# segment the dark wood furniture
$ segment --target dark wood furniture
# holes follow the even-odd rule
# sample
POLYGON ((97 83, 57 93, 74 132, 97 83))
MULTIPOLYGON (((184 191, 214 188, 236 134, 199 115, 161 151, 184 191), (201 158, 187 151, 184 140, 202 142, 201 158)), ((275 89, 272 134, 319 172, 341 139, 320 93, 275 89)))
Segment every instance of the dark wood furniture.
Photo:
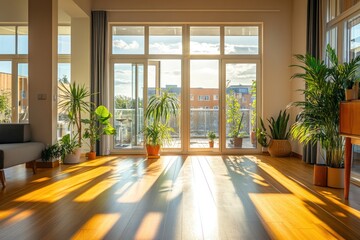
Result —
POLYGON ((344 198, 348 200, 349 194, 350 180, 351 168, 351 164, 352 144, 360 145, 360 100, 351 101, 343 102, 340 105, 340 134, 345 136, 345 177, 344 198))

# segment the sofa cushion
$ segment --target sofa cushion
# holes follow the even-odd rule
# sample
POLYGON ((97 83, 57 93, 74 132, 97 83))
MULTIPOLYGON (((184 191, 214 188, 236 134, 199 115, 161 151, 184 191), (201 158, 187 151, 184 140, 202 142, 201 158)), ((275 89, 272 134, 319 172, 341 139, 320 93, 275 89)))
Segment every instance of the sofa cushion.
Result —
POLYGON ((29 142, 25 143, 20 143, 4 144, 0 144, 0 169, 2 169, 10 167, 27 162, 39 159, 41 158, 41 153, 44 148, 44 144, 39 142, 29 142))
POLYGON ((5 124, 0 124, 0 144, 7 143, 20 143, 27 142, 31 141, 31 137, 30 124, 14 123, 3 123, 5 124))

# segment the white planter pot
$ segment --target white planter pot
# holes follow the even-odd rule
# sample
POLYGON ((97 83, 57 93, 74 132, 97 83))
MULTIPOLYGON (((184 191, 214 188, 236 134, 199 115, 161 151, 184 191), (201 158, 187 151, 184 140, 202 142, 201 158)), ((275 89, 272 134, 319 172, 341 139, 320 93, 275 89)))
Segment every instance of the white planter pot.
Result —
POLYGON ((344 188, 344 168, 334 168, 328 167, 327 174, 327 183, 328 187, 337 188, 344 188))
POLYGON ((81 150, 80 148, 76 148, 78 149, 74 150, 74 153, 68 154, 65 156, 63 163, 66 164, 76 164, 80 163, 81 150))

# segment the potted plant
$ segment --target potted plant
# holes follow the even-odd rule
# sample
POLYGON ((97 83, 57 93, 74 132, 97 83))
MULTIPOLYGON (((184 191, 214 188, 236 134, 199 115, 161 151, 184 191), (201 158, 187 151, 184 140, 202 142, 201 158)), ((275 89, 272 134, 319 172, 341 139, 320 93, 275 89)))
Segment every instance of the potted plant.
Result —
POLYGON ((175 94, 166 91, 162 91, 157 95, 152 95, 149 100, 147 107, 145 111, 145 126, 143 130, 148 156, 150 158, 159 158, 160 147, 167 142, 171 141, 171 132, 174 132, 174 129, 169 126, 169 121, 171 116, 176 116, 179 108, 179 101, 175 94))
POLYGON ((62 148, 61 146, 58 142, 54 144, 46 147, 41 153, 41 157, 42 161, 46 162, 51 161, 58 160, 62 155, 62 148))
POLYGON ((235 147, 242 147, 242 140, 245 134, 242 130, 244 126, 243 121, 244 113, 241 112, 241 107, 239 102, 233 90, 230 93, 226 95, 226 100, 227 110, 226 121, 229 127, 229 130, 228 135, 231 139, 230 138, 230 143, 235 147))
POLYGON ((61 151, 61 158, 64 164, 74 164, 79 163, 80 156, 81 152, 77 150, 80 148, 79 147, 76 135, 72 136, 69 134, 67 134, 63 136, 59 141, 61 151))
POLYGON ((207 136, 209 140, 209 147, 212 148, 214 147, 214 140, 216 137, 216 135, 214 131, 208 131, 207 136))
POLYGON ((267 120, 269 124, 268 127, 270 132, 269 134, 261 117, 260 120, 261 128, 257 128, 257 137, 259 144, 264 147, 268 147, 268 150, 271 156, 276 157, 285 157, 290 155, 291 151, 291 145, 288 139, 289 139, 290 133, 288 128, 289 114, 285 111, 280 111, 275 121, 273 117, 267 120), (269 137, 270 141, 267 141, 269 137))
POLYGON ((344 82, 350 79, 356 79, 354 75, 360 63, 360 57, 356 57, 348 63, 340 64, 334 50, 328 44, 327 49, 327 56, 330 63, 329 68, 325 63, 309 55, 294 55, 301 64, 292 66, 301 68, 304 72, 293 75, 292 78, 300 78, 304 80, 307 87, 306 89, 301 90, 305 97, 305 101, 299 101, 291 104, 301 109, 296 121, 292 127, 291 132, 293 137, 303 143, 314 143, 319 142, 323 150, 327 167, 327 185, 331 187, 343 187, 344 182, 343 175, 343 138, 339 133, 339 118, 340 112, 339 108, 340 102, 344 100, 344 82), (340 171, 338 182, 332 180, 334 171, 340 171))
POLYGON ((112 115, 106 107, 102 105, 99 105, 94 111, 90 113, 90 118, 88 119, 82 119, 82 122, 87 125, 86 126, 83 137, 86 139, 89 139, 89 143, 90 151, 87 155, 88 159, 91 160, 96 158, 96 154, 95 147, 96 141, 99 140, 102 135, 113 135, 117 134, 115 128, 111 125, 110 120, 112 116, 112 115))
POLYGON ((87 88, 83 85, 75 83, 67 84, 63 82, 60 82, 59 91, 60 89, 59 98, 59 108, 63 114, 67 115, 67 121, 72 130, 72 134, 77 137, 77 147, 78 147, 76 156, 79 156, 78 162, 80 161, 80 157, 82 141, 82 117, 84 113, 90 113, 90 105, 89 98, 91 95, 87 88))

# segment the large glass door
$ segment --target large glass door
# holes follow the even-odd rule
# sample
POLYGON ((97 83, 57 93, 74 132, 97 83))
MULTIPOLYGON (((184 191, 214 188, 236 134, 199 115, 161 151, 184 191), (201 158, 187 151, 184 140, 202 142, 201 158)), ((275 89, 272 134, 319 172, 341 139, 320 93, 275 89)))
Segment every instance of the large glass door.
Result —
POLYGON ((141 131, 143 128, 144 118, 143 120, 144 92, 144 63, 113 63, 113 72, 114 86, 113 90, 114 98, 113 106, 114 120, 114 125, 117 131, 117 133, 113 140, 114 149, 143 149, 143 135, 141 131))
POLYGON ((224 104, 225 112, 223 120, 226 125, 224 128, 223 147, 226 149, 255 149, 257 146, 255 135, 256 123, 256 113, 257 103, 256 99, 257 87, 257 63, 251 63, 247 62, 241 63, 226 62, 223 66, 224 71, 223 80, 226 79, 223 92, 224 94, 224 104))

